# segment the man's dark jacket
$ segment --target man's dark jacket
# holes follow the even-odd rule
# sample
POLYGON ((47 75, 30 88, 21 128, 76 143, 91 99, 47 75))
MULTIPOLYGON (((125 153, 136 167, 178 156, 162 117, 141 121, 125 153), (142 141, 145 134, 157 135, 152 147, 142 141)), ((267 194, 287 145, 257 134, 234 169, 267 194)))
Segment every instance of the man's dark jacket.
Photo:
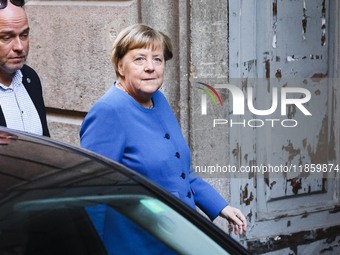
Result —
MULTIPOLYGON (((37 74, 33 69, 26 65, 25 64, 21 70, 21 71, 23 75, 22 82, 25 87, 35 106, 40 118, 43 130, 43 135, 46 136, 50 136, 47 124, 46 115, 46 111, 44 101, 43 99, 42 88, 39 76, 37 74)), ((0 126, 6 126, 6 122, 0 104, 0 126)))

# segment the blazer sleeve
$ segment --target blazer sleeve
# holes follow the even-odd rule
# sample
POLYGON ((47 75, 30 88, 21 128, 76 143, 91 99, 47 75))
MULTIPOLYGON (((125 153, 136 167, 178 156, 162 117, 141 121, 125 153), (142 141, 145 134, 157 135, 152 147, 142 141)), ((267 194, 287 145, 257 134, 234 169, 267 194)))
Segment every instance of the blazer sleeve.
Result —
POLYGON ((198 176, 198 175, 191 167, 190 178, 191 188, 194 195, 195 203, 210 219, 212 221, 219 215, 223 208, 227 206, 228 202, 208 183, 198 176))

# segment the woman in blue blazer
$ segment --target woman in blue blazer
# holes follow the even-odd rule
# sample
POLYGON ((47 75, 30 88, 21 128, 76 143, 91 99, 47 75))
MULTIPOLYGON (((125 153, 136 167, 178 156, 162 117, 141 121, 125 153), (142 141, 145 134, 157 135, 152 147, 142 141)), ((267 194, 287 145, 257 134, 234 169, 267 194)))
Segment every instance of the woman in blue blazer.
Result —
POLYGON ((117 80, 113 85, 93 106, 85 118, 80 130, 81 146, 119 162, 147 177, 186 203, 193 208, 197 206, 212 220, 219 216, 225 217, 234 227, 236 233, 241 233, 246 230, 246 220, 240 210, 229 205, 226 201, 213 187, 203 180, 192 170, 190 150, 181 132, 180 126, 165 97, 159 90, 163 82, 165 65, 165 61, 172 59, 172 47, 170 39, 162 33, 142 24, 136 24, 125 29, 118 36, 113 46, 112 60, 116 74, 117 80))

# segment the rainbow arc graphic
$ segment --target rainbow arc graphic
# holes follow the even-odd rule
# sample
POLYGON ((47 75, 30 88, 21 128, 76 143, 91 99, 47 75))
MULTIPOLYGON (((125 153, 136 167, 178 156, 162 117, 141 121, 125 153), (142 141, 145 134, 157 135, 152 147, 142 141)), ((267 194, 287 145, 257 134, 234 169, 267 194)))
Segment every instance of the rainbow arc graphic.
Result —
POLYGON ((222 106, 223 104, 222 100, 219 94, 212 86, 202 82, 196 82, 199 84, 205 87, 199 87, 197 88, 203 91, 203 92, 209 96, 215 105, 218 103, 222 106), (217 101, 218 99, 218 102, 217 101))

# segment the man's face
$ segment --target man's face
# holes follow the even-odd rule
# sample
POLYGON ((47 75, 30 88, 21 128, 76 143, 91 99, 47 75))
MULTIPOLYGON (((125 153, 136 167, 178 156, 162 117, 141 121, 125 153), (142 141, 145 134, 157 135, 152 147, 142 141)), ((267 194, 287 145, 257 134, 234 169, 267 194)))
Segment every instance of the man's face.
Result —
POLYGON ((13 74, 17 70, 21 69, 24 64, 26 60, 29 49, 29 41, 28 37, 29 33, 29 29, 27 17, 24 9, 20 7, 13 6, 10 2, 6 8, 0 10, 0 74, 13 74))

